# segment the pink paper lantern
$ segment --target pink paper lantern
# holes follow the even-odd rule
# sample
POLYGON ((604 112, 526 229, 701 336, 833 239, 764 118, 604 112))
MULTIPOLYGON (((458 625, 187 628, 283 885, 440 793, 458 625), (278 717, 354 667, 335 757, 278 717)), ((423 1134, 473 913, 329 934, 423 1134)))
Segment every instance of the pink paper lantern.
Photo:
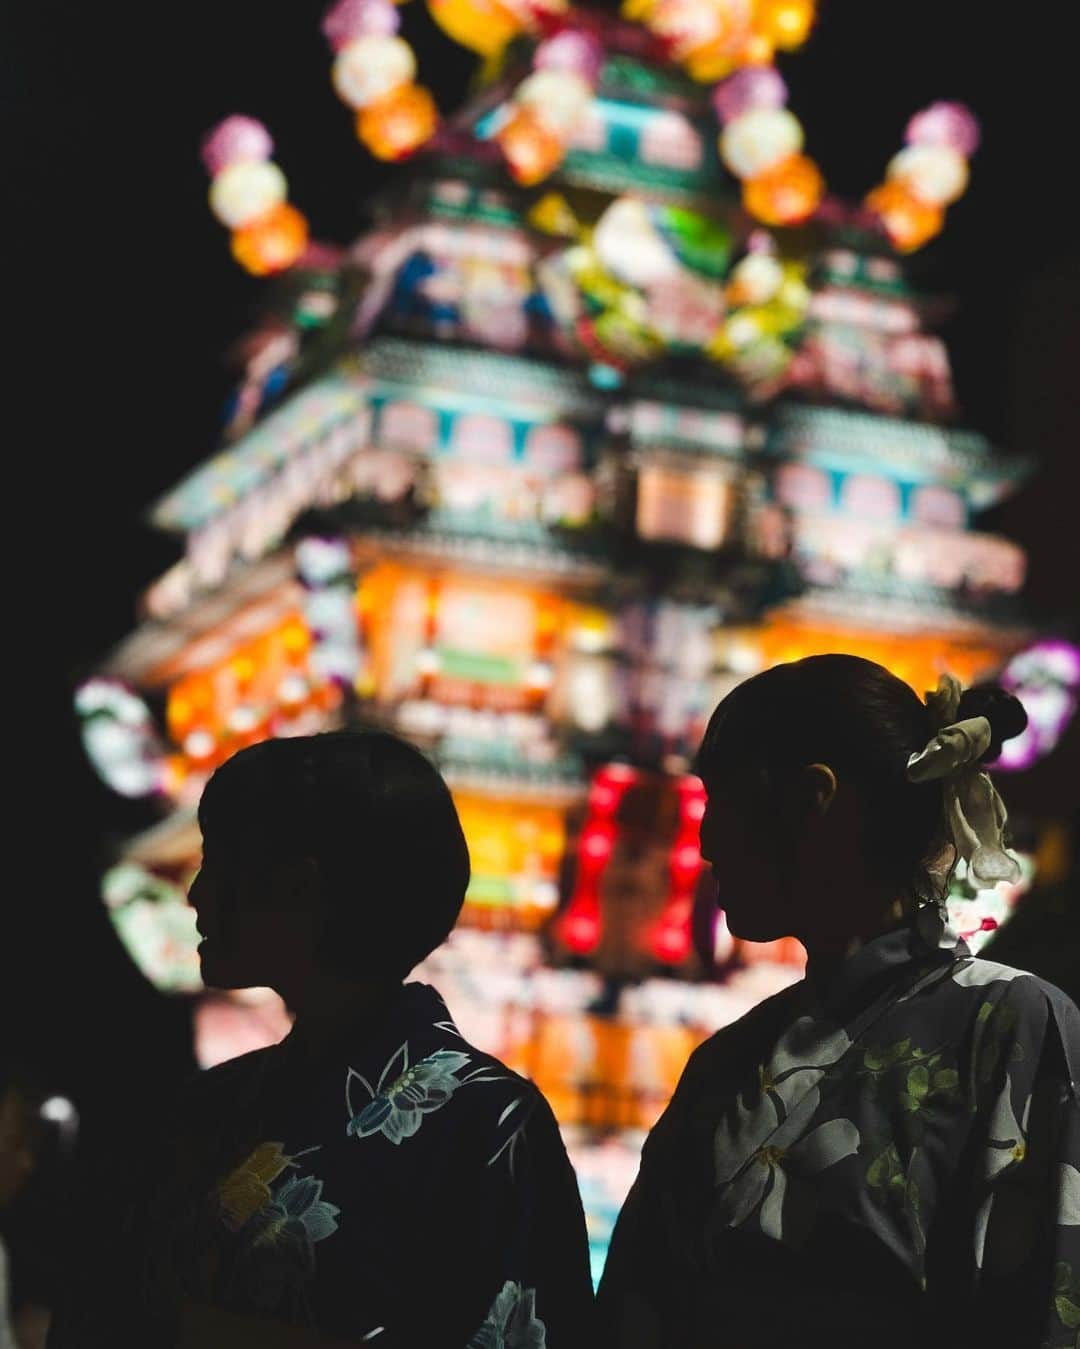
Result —
POLYGON ((722 82, 713 90, 712 99, 714 109, 721 123, 726 124, 750 111, 781 108, 786 104, 788 95, 786 84, 778 72, 771 66, 748 66, 741 69, 722 82))
POLYGON ((325 13, 321 26, 321 30, 332 50, 336 52, 358 38, 371 35, 388 36, 396 34, 400 25, 400 19, 395 5, 389 0, 339 0, 325 13))
POLYGON ((978 122, 967 107, 957 102, 940 101, 932 104, 913 116, 906 129, 905 140, 910 145, 946 146, 955 150, 966 158, 970 158, 978 148, 981 136, 978 122))
POLYGON ((571 73, 579 76, 591 86, 596 87, 603 61, 603 50, 601 44, 593 35, 570 29, 566 29, 540 45, 534 57, 534 68, 538 70, 554 70, 571 73))
POLYGON ((201 147, 201 157, 212 179, 230 165, 242 162, 260 162, 268 160, 273 152, 273 141, 264 125, 255 119, 240 115, 233 115, 220 122, 205 138, 201 147))

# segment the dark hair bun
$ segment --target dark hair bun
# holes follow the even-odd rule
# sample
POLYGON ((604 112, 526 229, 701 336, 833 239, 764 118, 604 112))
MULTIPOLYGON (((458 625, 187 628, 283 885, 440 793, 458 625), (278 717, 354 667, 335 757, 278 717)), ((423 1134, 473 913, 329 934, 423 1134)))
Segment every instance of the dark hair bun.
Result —
POLYGON ((1004 742, 1021 734, 1028 725, 1028 716, 1021 702, 1012 694, 995 684, 985 683, 972 686, 961 694, 957 716, 959 720, 982 716, 989 720, 991 731, 991 742, 982 759, 991 762, 1000 756, 1004 742))

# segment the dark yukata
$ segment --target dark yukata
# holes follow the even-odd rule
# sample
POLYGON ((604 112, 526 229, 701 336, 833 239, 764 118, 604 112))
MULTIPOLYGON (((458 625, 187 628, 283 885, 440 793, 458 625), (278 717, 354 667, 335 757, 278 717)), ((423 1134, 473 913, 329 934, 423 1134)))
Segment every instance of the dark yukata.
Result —
POLYGON ((976 958, 927 910, 921 924, 882 935, 848 958, 830 987, 816 991, 806 980, 770 999, 705 1043, 692 1057, 669 1107, 647 1141, 637 1182, 619 1220, 599 1294, 600 1344, 628 1349, 945 1349, 1060 1349, 1080 1343, 1080 1012, 1058 989, 1019 971, 976 958))
POLYGON ((297 1037, 209 1070, 187 1089, 164 1135, 134 1169, 112 1278, 96 1279, 59 1315, 51 1349, 136 1342, 162 1349, 175 1342, 191 1305, 305 1327, 336 1342, 371 1344, 378 1349, 557 1349, 589 1342, 592 1298, 585 1224, 576 1182, 551 1111, 535 1087, 463 1040, 436 991, 422 984, 408 984, 378 1022, 315 1059, 297 1051, 297 1037))

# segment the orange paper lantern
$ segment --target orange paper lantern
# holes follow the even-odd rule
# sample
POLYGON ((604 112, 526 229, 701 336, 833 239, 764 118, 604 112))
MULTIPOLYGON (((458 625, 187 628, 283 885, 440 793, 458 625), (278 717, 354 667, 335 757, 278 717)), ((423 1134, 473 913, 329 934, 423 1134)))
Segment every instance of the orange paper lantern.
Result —
POLYGON ((431 138, 437 128, 438 112, 430 91, 411 83, 400 86, 381 99, 359 111, 356 122, 357 134, 373 155, 382 160, 392 161, 406 158, 431 138))
POLYGON ((944 218, 943 208, 922 201, 911 193, 902 181, 894 180, 881 185, 867 196, 865 206, 879 216, 896 248, 903 253, 917 250, 942 230, 944 218))
POLYGON ((531 186, 543 180, 560 164, 565 154, 565 144, 553 131, 549 129, 531 109, 522 108, 515 112, 496 135, 514 179, 523 186, 531 186))
POLYGON ((305 251, 308 241, 308 224, 302 213, 288 203, 282 203, 243 227, 235 231, 232 237, 232 253, 237 262, 253 275, 262 276, 284 271, 294 264, 305 251))
POLYGON ((775 226, 790 225, 806 220, 818 206, 824 191, 824 182, 821 174, 814 162, 804 155, 796 154, 787 157, 778 164, 753 178, 744 185, 743 202, 746 209, 752 216, 766 224, 775 226))
POLYGON ((814 0, 759 0, 755 25, 781 50, 795 50, 805 43, 814 22, 816 6, 814 0))
POLYGON ((772 65, 774 60, 776 45, 772 38, 766 33, 755 31, 750 33, 738 51, 736 65, 741 66, 763 66, 772 65))

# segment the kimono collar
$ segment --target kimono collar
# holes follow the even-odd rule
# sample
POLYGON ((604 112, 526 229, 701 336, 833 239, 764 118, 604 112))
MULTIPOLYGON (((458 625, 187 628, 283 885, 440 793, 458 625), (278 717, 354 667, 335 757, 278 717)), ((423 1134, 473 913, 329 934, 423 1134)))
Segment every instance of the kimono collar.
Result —
POLYGON ((835 1015, 846 1014, 871 999, 908 971, 913 977, 938 965, 950 965, 970 954, 965 944, 936 910, 930 923, 922 910, 912 921, 878 935, 854 951, 824 985, 810 988, 811 995, 827 1010, 835 1015))
POLYGON ((376 1057, 385 1045, 406 1038, 436 1031, 450 1022, 450 1015, 440 995, 429 985, 413 981, 393 990, 385 1001, 361 1012, 354 1021, 343 1021, 326 1037, 315 1044, 308 1043, 299 1024, 277 1047, 283 1064, 316 1066, 346 1056, 372 1052, 376 1057))

